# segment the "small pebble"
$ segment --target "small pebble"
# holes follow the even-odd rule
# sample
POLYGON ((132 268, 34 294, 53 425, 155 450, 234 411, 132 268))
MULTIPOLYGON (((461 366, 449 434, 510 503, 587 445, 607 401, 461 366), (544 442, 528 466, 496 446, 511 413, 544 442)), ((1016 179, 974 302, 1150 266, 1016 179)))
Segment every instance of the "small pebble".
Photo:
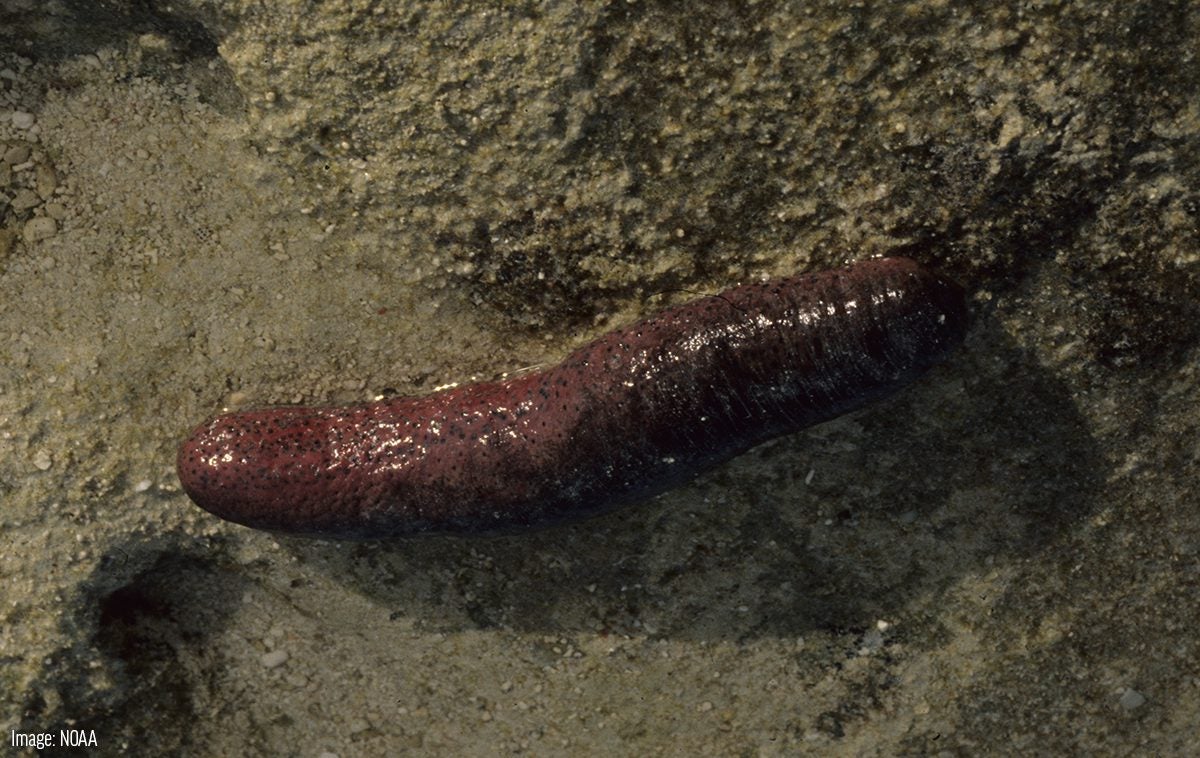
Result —
POLYGON ((33 463, 36 468, 42 471, 50 469, 53 464, 52 458, 49 452, 43 449, 35 452, 33 459, 33 463))
POLYGON ((33 114, 22 111, 13 111, 11 118, 14 127, 21 129, 29 129, 35 124, 36 120, 33 114))
POLYGON ((15 165, 23 163, 29 159, 31 152, 30 146, 26 144, 20 144, 9 148, 5 152, 3 156, 3 161, 11 165, 15 165))
POLYGON ((54 236, 57 231, 57 224, 52 218, 41 216, 30 219, 25 225, 23 232, 26 241, 30 243, 34 243, 54 236))
POLYGON ((10 204, 14 211, 21 212, 33 208, 41 204, 41 200, 33 190, 23 188, 17 191, 10 204))
POLYGON ((269 669, 275 668, 285 663, 289 657, 288 653, 284 650, 275 650, 261 656, 260 661, 263 666, 269 669))
POLYGON ((36 192, 43 199, 48 199, 53 195, 58 183, 58 178, 57 173, 52 166, 44 164, 40 164, 36 167, 35 174, 36 192))
POLYGON ((1145 698, 1142 694, 1131 688, 1127 688, 1121 696, 1119 701, 1122 708, 1128 711, 1134 710, 1145 703, 1145 698))

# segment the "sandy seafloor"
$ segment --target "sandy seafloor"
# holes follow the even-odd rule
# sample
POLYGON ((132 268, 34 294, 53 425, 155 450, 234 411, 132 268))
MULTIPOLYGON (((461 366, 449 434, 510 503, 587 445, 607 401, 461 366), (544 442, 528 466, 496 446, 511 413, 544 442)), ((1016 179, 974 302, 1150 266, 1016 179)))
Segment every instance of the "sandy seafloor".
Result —
POLYGON ((509 3, 0 0, 0 728, 5 736, 94 730, 97 755, 1187 755, 1200 747, 1200 188, 1200 6, 1193 2, 661 2, 509 3), (958 278, 971 293, 972 330, 955 357, 897 396, 854 415, 763 446, 671 493, 593 521, 521 536, 347 544, 271 536, 221 522, 188 503, 173 472, 174 448, 192 426, 223 407, 362 400, 549 363, 598 333, 681 298, 756 278, 884 254, 911 255, 958 278))

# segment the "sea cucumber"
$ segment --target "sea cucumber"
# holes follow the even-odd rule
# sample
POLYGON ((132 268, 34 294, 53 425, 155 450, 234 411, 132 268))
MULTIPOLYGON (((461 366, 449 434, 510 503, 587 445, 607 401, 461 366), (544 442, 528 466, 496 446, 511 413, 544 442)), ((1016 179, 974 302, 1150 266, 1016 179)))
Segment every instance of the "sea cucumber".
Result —
POLYGON ((520 531, 588 516, 665 491, 762 442, 840 415, 899 389, 943 359, 963 339, 968 321, 961 287, 909 259, 883 257, 839 269, 749 284, 669 308, 638 323, 607 333, 548 368, 497 381, 460 386, 428 394, 339 407, 278 407, 220 415, 198 427, 178 450, 177 467, 181 484, 194 502, 219 517, 254 528, 326 537, 373 539, 428 532, 484 533, 520 531))

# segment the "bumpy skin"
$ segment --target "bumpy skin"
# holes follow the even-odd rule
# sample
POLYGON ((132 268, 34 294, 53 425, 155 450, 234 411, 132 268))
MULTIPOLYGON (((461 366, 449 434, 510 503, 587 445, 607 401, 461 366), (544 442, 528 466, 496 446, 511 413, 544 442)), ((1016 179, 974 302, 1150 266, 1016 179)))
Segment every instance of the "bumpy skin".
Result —
POLYGON ((610 333, 577 350, 556 366, 501 381, 347 407, 283 407, 221 415, 198 427, 178 451, 179 480, 194 501, 218 517, 256 528, 337 538, 380 538, 426 532, 476 533, 519 530, 587 516, 662 492, 764 441, 840 415, 904 386, 940 360, 963 339, 967 321, 964 295, 958 286, 905 258, 871 260, 837 270, 746 285, 668 309, 648 319, 610 333))

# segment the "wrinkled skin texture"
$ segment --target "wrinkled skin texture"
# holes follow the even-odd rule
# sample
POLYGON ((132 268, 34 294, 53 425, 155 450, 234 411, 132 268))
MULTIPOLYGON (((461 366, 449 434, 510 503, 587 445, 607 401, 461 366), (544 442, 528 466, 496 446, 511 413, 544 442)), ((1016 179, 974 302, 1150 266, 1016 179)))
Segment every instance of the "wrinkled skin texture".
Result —
POLYGON ((222 518, 259 529, 340 538, 381 538, 427 532, 481 533, 527 529, 587 516, 664 491, 764 441, 840 415, 903 387, 946 356, 963 339, 968 319, 960 287, 905 258, 869 260, 840 269, 746 285, 668 309, 581 347, 555 366, 500 381, 468 385, 430 394, 344 407, 282 407, 221 415, 198 427, 179 449, 177 468, 184 489, 197 504, 222 518))

